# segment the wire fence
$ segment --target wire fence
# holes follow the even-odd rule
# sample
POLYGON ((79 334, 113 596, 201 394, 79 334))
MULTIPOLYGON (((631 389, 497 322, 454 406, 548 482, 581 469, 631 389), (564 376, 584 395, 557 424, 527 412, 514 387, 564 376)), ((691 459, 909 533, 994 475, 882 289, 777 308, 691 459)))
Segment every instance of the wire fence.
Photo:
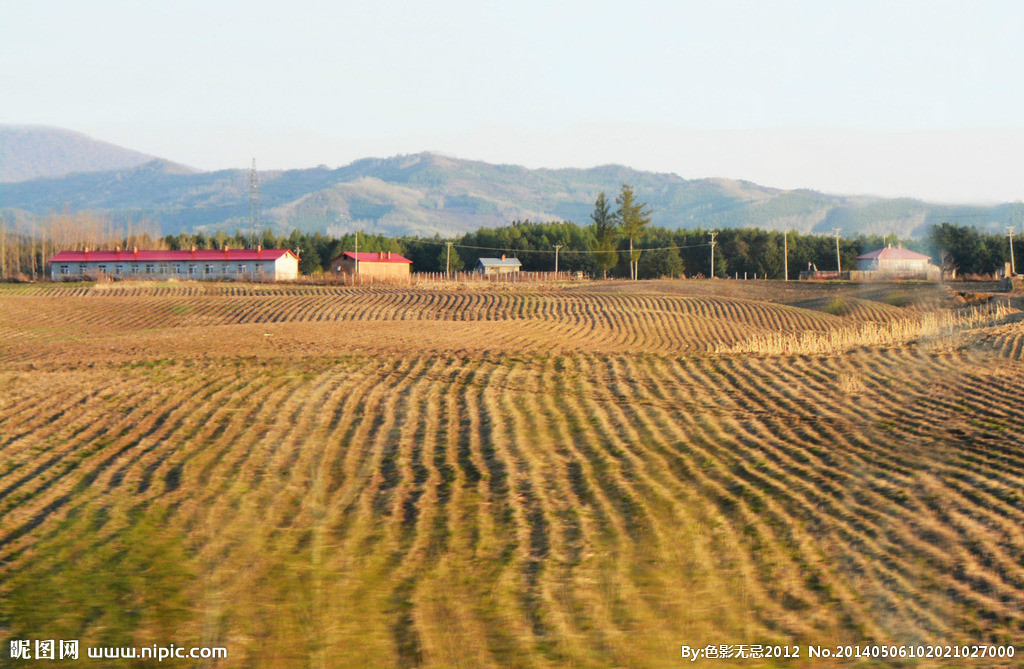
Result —
POLYGON ((583 272, 563 271, 522 271, 485 274, 473 271, 446 272, 418 272, 401 275, 384 275, 363 271, 358 274, 340 273, 332 273, 312 279, 318 283, 328 283, 340 285, 374 285, 378 284, 397 285, 412 285, 446 283, 477 284, 505 284, 565 282, 590 280, 589 276, 583 272))

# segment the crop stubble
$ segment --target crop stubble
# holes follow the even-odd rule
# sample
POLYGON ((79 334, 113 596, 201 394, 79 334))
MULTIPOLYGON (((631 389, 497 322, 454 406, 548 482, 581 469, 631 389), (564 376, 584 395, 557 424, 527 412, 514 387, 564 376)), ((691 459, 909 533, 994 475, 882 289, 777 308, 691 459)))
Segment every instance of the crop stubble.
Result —
POLYGON ((674 284, 622 288, 425 289, 127 284, 104 287, 56 286, 0 294, 0 383, 8 390, 0 400, 0 624, 13 635, 44 620, 49 635, 129 645, 164 636, 230 648, 227 666, 662 666, 672 661, 681 643, 1013 643, 1024 625, 1024 508, 1021 326, 1010 313, 999 323, 973 321, 956 335, 816 354, 722 355, 712 351, 784 333, 828 332, 866 322, 901 322, 920 313, 849 294, 846 316, 828 314, 822 297, 798 294, 786 304, 732 295, 685 294, 674 284), (94 590, 75 591, 69 555, 108 555, 94 590), (49 605, 32 596, 41 579, 54 581, 65 600, 49 605), (138 610, 126 622, 110 612, 125 605, 138 610))

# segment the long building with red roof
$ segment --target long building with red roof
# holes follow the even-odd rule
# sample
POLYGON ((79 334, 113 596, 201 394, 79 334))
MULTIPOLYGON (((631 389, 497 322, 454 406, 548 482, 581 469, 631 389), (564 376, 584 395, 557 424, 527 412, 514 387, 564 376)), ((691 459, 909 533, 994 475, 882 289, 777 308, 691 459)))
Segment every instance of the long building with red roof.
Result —
POLYGON ((108 277, 150 279, 230 279, 291 280, 298 276, 298 257, 289 249, 214 249, 198 250, 194 248, 190 250, 162 251, 133 249, 62 251, 51 258, 51 279, 56 280, 84 277, 108 277))

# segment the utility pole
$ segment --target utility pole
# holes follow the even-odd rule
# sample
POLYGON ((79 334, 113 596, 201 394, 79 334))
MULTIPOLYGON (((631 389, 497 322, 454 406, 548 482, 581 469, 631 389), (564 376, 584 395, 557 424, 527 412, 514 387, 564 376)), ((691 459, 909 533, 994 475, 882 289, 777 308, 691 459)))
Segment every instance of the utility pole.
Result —
POLYGON ((788 282, 788 231, 784 231, 784 280, 788 282))
POLYGON ((1007 226, 1007 231, 1009 239, 1010 253, 1011 275, 1016 275, 1014 253, 1013 246, 1014 226, 1007 226))
POLYGON ((355 233, 355 251, 354 276, 357 276, 359 273, 358 245, 359 234, 357 230, 355 233))
POLYGON ((556 253, 555 258, 555 277, 557 281, 558 267, 558 261, 559 251, 562 246, 563 245, 557 244, 553 245, 556 253))
POLYGON ((48 222, 44 221, 40 226, 41 241, 40 260, 40 274, 44 279, 47 275, 46 270, 47 256, 48 258, 47 249, 47 228, 48 222))
POLYGON ((836 237, 837 266, 840 277, 841 279, 841 267, 840 244, 840 240, 839 233, 841 232, 841 228, 833 228, 833 231, 836 237))
POLYGON ((447 251, 446 256, 446 278, 450 278, 450 256, 451 252, 452 242, 446 242, 447 251))
POLYGON ((715 232, 711 232, 710 235, 711 239, 710 243, 711 251, 711 268, 710 277, 714 278, 715 274, 715 247, 716 243, 715 238, 719 233, 715 232))

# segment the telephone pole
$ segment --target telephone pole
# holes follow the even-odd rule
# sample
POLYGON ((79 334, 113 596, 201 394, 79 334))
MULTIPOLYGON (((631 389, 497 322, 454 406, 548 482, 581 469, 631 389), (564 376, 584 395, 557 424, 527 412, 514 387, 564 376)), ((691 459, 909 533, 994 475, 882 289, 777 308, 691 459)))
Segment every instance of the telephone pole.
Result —
POLYGON ((1010 253, 1011 275, 1016 275, 1014 253, 1013 246, 1014 226, 1007 226, 1007 231, 1009 239, 1010 253))
POLYGON ((555 258, 555 277, 557 280, 558 268, 558 261, 559 251, 562 246, 563 245, 557 244, 553 245, 556 253, 555 258))
POLYGON ((788 231, 784 231, 784 280, 788 282, 788 231))
POLYGON ((450 278, 450 256, 451 252, 452 242, 446 242, 447 249, 446 260, 446 278, 450 278))
POLYGON ((356 230, 355 237, 355 249, 354 256, 355 254, 354 267, 354 276, 358 275, 359 273, 358 245, 359 234, 356 230))
POLYGON ((715 238, 720 233, 714 232, 709 233, 711 239, 710 243, 711 251, 711 268, 710 277, 714 278, 715 274, 715 247, 716 243, 715 238))
POLYGON ((837 266, 837 268, 840 276, 836 278, 841 278, 841 266, 840 243, 840 238, 839 233, 841 232, 841 228, 833 228, 833 231, 836 237, 837 266))

